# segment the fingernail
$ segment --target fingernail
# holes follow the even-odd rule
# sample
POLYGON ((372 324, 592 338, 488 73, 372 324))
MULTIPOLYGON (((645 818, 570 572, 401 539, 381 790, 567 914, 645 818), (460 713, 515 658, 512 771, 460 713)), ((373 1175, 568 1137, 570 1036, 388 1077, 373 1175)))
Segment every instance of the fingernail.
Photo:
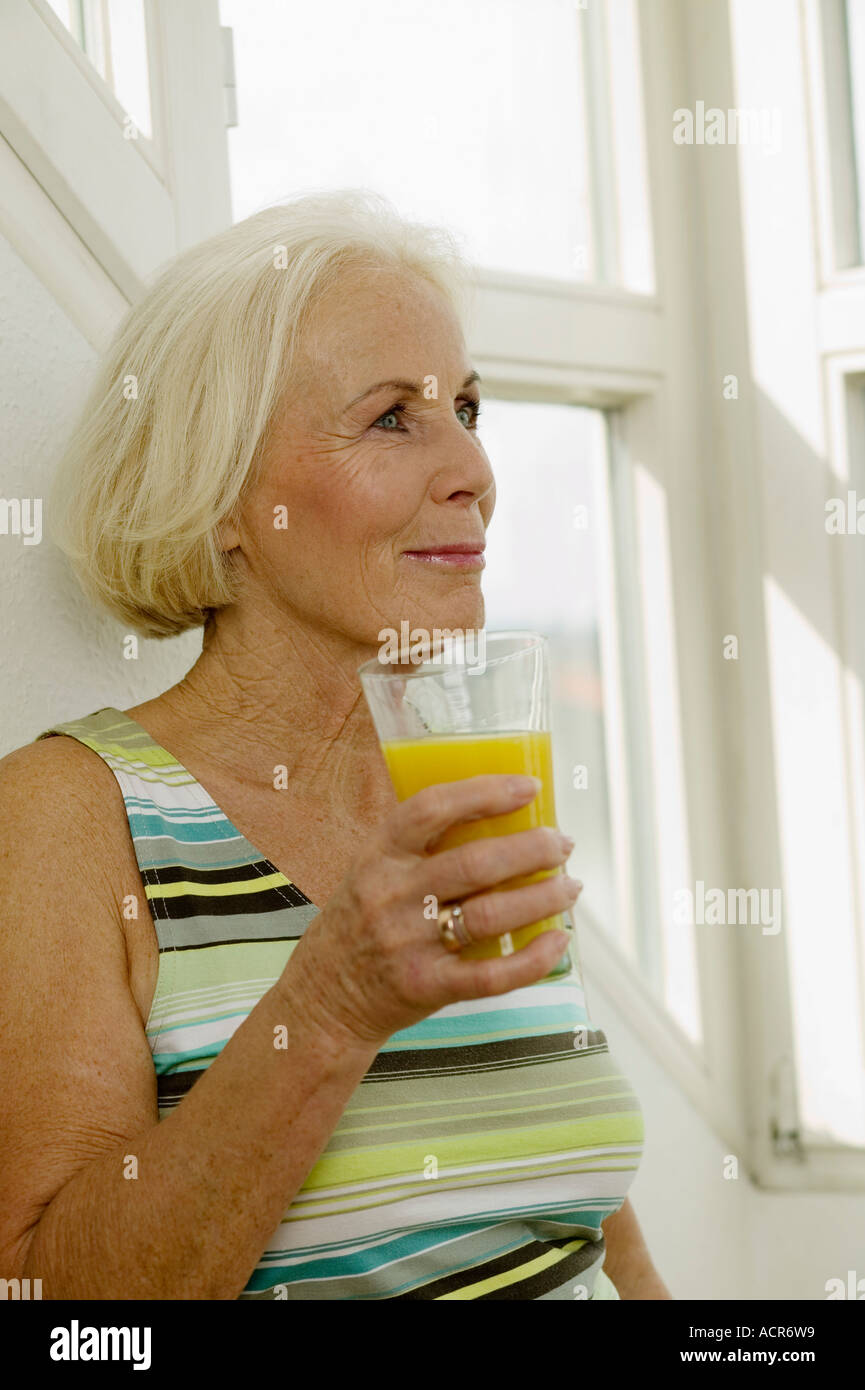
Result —
POLYGON ((511 777, 510 785, 510 789, 514 794, 521 795, 536 795, 542 786, 541 780, 535 776, 527 775, 515 775, 511 777))
POLYGON ((560 833, 560 839, 562 847, 565 851, 569 852, 575 847, 575 841, 570 837, 560 833))

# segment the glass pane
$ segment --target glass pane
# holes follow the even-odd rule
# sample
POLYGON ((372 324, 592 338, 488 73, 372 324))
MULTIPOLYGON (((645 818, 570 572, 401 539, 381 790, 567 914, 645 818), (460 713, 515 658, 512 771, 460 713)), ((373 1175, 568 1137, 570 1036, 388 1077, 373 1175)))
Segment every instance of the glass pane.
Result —
POLYGON ((554 768, 558 822, 577 841, 567 869, 585 885, 577 907, 620 939, 624 924, 617 900, 608 775, 606 714, 608 703, 603 676, 601 623, 605 604, 607 558, 599 519, 604 513, 600 492, 606 480, 605 421, 598 411, 559 405, 486 400, 479 429, 496 477, 497 501, 488 532, 483 586, 488 629, 532 628, 548 636, 552 687, 554 768))
POLYGON ((152 130, 144 0, 48 0, 49 5, 81 48, 129 116, 137 133, 151 139, 152 130))
POLYGON ((616 205, 618 252, 615 278, 625 287, 639 293, 655 293, 653 245, 649 196, 638 13, 636 0, 605 0, 606 44, 609 61, 609 111, 616 205))
POLYGON ((846 0, 845 13, 849 60, 849 93, 854 153, 854 168, 849 171, 851 177, 856 183, 856 194, 859 250, 857 260, 861 265, 865 246, 865 6, 861 0, 846 0))
POLYGON ((84 47, 83 26, 81 8, 81 0, 47 0, 50 7, 80 45, 84 47))
POLYGON ((133 120, 138 130, 149 139, 152 135, 144 0, 107 0, 110 30, 111 85, 120 103, 133 120))
MULTIPOLYGON (((669 508, 665 489, 649 469, 635 461, 633 471, 635 605, 640 611, 641 680, 636 684, 646 742, 642 753, 649 761, 648 796, 640 803, 641 832, 651 844, 652 865, 644 871, 645 890, 657 893, 657 927, 652 924, 638 945, 653 986, 685 1033, 695 1044, 702 1040, 695 933, 702 928, 699 885, 693 879, 686 792, 677 649, 669 508), (654 889, 649 888, 650 874, 655 880, 654 889)), ((651 918, 651 905, 644 901, 640 908, 651 918)))
POLYGON ((581 46, 585 12, 572 0, 436 0, 380 0, 370 9, 351 0, 322 0, 315 6, 288 4, 283 0, 220 0, 221 21, 234 30, 239 125, 229 131, 234 216, 239 220, 263 206, 306 191, 362 185, 386 195, 405 216, 443 223, 462 234, 468 258, 487 267, 581 280, 594 276, 581 46))

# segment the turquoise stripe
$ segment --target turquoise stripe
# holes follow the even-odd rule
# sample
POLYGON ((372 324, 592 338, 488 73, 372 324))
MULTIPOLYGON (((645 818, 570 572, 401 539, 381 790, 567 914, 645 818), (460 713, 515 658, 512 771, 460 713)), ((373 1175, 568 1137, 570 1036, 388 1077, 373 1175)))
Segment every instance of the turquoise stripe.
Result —
MULTIPOLYGON (((304 1255, 324 1260, 339 1251, 352 1254, 353 1259, 362 1257, 371 1248, 379 1252, 396 1251, 398 1258, 425 1252, 441 1241, 448 1243, 473 1233, 496 1230, 500 1223, 494 1220, 485 1223, 484 1219, 443 1225, 432 1223, 409 1230, 391 1228, 361 1241, 336 1241, 326 1244, 313 1244, 302 1247, 304 1255)), ((585 1209, 571 1209, 546 1218, 547 1223, 562 1226, 562 1234, 566 1234, 568 1229, 573 1229, 574 1238, 591 1238, 597 1231, 602 1221, 611 1214, 609 1208, 586 1205, 585 1209)), ((280 1249, 274 1246, 267 1251, 268 1259, 283 1259, 290 1254, 298 1254, 298 1247, 280 1249)), ((387 1258, 383 1258, 380 1263, 387 1263, 387 1258)))
MULTIPOLYGON (((206 1044, 196 1048, 191 1048, 175 1053, 154 1052, 153 1056, 157 1075, 162 1075, 186 1064, 199 1060, 213 1060, 223 1049, 228 1041, 228 1037, 216 1042, 206 1044)), ((153 1029, 154 1034, 161 1030, 153 1029)), ((164 1029, 160 1031, 170 1031, 164 1029)))
MULTIPOLYGON (((439 1228, 425 1234, 432 1237, 424 1241, 410 1239, 408 1233, 373 1250, 355 1252, 352 1262, 352 1273, 374 1273, 385 1265, 424 1253, 444 1241, 453 1242, 478 1231, 477 1223, 467 1223, 462 1226, 439 1228)), ((275 1281, 273 1266, 255 1270, 247 1288, 253 1291, 264 1291, 275 1283, 300 1283, 313 1279, 336 1279, 345 1275, 344 1254, 338 1251, 330 1259, 306 1260, 302 1266, 285 1265, 279 1267, 281 1272, 275 1281)), ((485 1258, 491 1261, 526 1244, 532 1238, 523 1233, 522 1237, 516 1236, 489 1250, 485 1258)), ((439 1279, 459 1272, 463 1266, 457 1261, 437 1267, 435 1277, 439 1279)), ((415 1278, 393 1286, 392 1297, 416 1287, 419 1281, 415 1278)), ((479 1229, 496 1229, 492 1226, 479 1229)))
MULTIPOLYGON (((315 1247, 292 1246, 291 1251, 268 1249, 246 1287, 253 1291, 265 1289, 276 1283, 298 1282, 317 1257, 320 1268, 327 1268, 316 1255, 315 1247), (288 1264, 274 1265, 273 1261, 289 1254, 295 1260, 303 1256, 304 1265, 288 1264), (261 1273, 267 1276, 264 1284, 257 1282, 261 1273)), ((428 1245, 418 1246, 415 1253, 420 1253, 441 1241, 445 1245, 449 1242, 473 1231, 495 1229, 497 1225, 509 1221, 524 1221, 527 1214, 519 1207, 512 1206, 486 1213, 484 1222, 464 1223, 458 1227, 438 1226, 428 1222, 425 1228, 435 1239, 428 1245), (457 1231, 457 1236, 447 1233, 457 1231)), ((573 1224, 573 1239, 585 1239, 600 1244, 596 1236, 600 1229, 600 1220, 595 1224, 585 1220, 582 1213, 573 1213, 576 1219, 571 1223, 566 1222, 567 1213, 561 1212, 560 1225, 573 1224)), ((350 1267, 352 1274, 358 1270, 358 1263, 368 1252, 353 1249, 350 1267)), ((369 1272, 374 1274, 390 1262, 386 1257, 367 1267, 369 1272)), ((526 1230, 525 1225, 510 1248, 517 1248, 526 1242, 526 1230)), ((405 1238, 405 1233, 397 1231, 388 1232, 400 1242, 405 1238)), ((331 1266, 329 1277, 337 1277, 331 1266)), ((410 1244, 406 1253, 413 1253, 410 1244)), ((601 1219, 612 1213, 604 1212, 601 1219)))
MULTIPOLYGON (((199 824, 172 825, 170 833, 172 838, 183 844, 194 844, 198 842, 217 840, 239 840, 241 845, 246 845, 234 827, 226 821, 211 821, 199 824)), ((144 839, 152 834, 152 823, 159 824, 161 837, 169 833, 162 818, 154 815, 150 816, 130 810, 128 817, 133 836, 144 839)), ((248 857, 239 845, 238 863, 248 862, 248 857)))
POLYGON ((585 1026, 588 1022, 588 1016, 584 1008, 575 1002, 560 1006, 550 1005, 525 1008, 495 1010, 484 1013, 442 1018, 433 1016, 409 1028, 395 1033, 382 1048, 382 1052, 398 1051, 438 1041, 452 1042, 456 1038, 466 1037, 481 1043, 486 1036, 532 1036, 538 1034, 572 1031, 575 1026, 585 1026))
MULTIPOLYGON (((342 1256, 351 1247, 355 1267, 360 1270, 373 1270, 393 1260, 399 1260, 425 1253, 441 1242, 451 1242, 485 1230, 496 1230, 497 1223, 479 1224, 473 1220, 461 1223, 400 1232, 382 1239, 377 1235, 372 1241, 343 1243, 335 1242, 328 1248, 319 1248, 318 1256, 305 1263, 298 1277, 334 1277, 334 1261, 342 1256)), ((286 1250, 270 1250, 267 1255, 272 1259, 283 1258, 290 1253, 286 1250)), ((498 1248, 496 1253, 515 1248, 520 1242, 516 1239, 498 1248)), ((304 1247, 311 1254, 315 1253, 316 1247, 304 1247)))
MULTIPOLYGON (((451 1043, 456 1036, 480 1044, 489 1039, 490 1032, 508 1036, 532 1036, 552 1030, 571 1031, 574 1013, 581 1012, 577 1004, 555 1009, 542 1007, 466 1015, 454 1018, 430 1019, 396 1034, 379 1050, 383 1053, 416 1048, 421 1040, 428 1042, 434 1039, 451 1043), (397 1038, 403 1039, 402 1044, 392 1045, 397 1038)), ((221 1050, 227 1040, 173 1053, 154 1053, 160 1074, 183 1061, 211 1058, 221 1050)), ((249 1010, 237 1010, 232 1013, 208 1016, 199 1020, 154 1026, 152 1033, 178 1032, 210 1024, 218 1020, 248 1015, 249 1010)))

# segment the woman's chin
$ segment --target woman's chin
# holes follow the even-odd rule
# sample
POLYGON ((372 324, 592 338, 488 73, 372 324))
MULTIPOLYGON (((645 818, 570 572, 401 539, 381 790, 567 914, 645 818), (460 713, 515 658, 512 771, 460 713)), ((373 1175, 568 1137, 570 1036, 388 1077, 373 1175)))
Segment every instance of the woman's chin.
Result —
POLYGON ((396 631, 410 633, 436 630, 458 632, 472 632, 481 630, 484 625, 484 603, 448 603, 436 604, 432 602, 404 615, 394 624, 396 631))

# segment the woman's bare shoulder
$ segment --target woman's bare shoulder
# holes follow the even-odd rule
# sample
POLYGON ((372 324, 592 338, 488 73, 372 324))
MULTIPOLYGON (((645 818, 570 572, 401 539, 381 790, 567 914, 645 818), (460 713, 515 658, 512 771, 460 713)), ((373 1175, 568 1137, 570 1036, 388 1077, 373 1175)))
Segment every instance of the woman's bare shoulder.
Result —
POLYGON ((97 753, 73 737, 60 735, 25 744, 0 759, 0 861, 21 854, 65 868, 74 862, 77 873, 92 882, 100 877, 109 882, 120 868, 125 872, 132 849, 121 789, 112 771, 97 753))
POLYGON ((26 969, 27 952, 40 947, 49 952, 61 950, 68 959, 93 959, 95 951, 113 962, 117 987, 130 990, 143 1023, 149 1015, 156 985, 158 960, 156 929, 143 886, 122 792, 113 772, 97 753, 69 735, 48 738, 20 747, 0 760, 0 901, 3 919, 0 947, 8 964, 10 952, 25 952, 17 963, 26 969), (130 916, 130 897, 138 901, 138 911, 130 916))

